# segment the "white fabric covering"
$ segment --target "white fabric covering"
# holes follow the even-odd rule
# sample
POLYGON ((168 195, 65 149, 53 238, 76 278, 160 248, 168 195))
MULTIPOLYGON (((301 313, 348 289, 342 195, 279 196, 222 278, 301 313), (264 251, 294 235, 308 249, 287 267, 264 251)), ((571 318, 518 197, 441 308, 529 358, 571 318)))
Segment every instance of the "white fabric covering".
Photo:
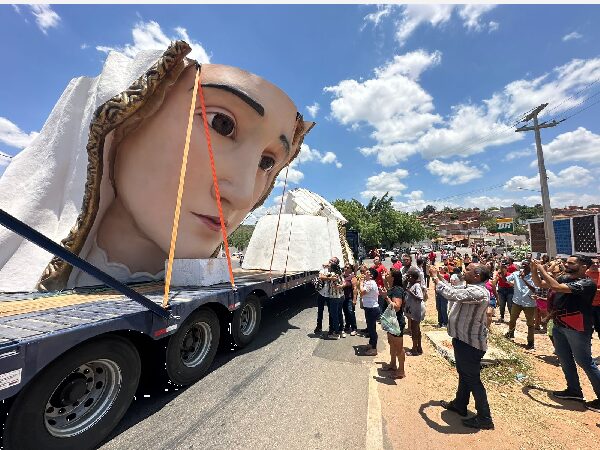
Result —
MULTIPOLYGON (((279 227, 273 260, 272 270, 284 272, 287 259, 287 271, 298 271, 319 270, 333 255, 343 261, 342 247, 339 237, 338 222, 325 217, 305 215, 282 214, 279 227)), ((269 270, 274 247, 278 215, 268 215, 262 217, 257 223, 244 257, 242 268, 247 269, 254 269, 269 270)))
MULTIPOLYGON (((15 156, 0 180, 0 207, 56 242, 63 240, 75 224, 81 208, 87 174, 87 146, 89 126, 95 110, 108 100, 126 89, 161 57, 163 50, 139 52, 134 60, 114 51, 109 54, 100 75, 94 78, 82 77, 73 79, 64 91, 36 139, 25 149, 15 156)), ((33 290, 52 255, 3 227, 0 227, 0 291, 33 290)), ((88 251, 95 237, 95 226, 88 238, 81 255, 88 251)))
POLYGON ((318 194, 302 188, 298 188, 290 191, 286 194, 284 205, 283 212, 289 214, 296 214, 317 216, 321 216, 329 218, 345 224, 347 221, 343 216, 333 205, 318 194))

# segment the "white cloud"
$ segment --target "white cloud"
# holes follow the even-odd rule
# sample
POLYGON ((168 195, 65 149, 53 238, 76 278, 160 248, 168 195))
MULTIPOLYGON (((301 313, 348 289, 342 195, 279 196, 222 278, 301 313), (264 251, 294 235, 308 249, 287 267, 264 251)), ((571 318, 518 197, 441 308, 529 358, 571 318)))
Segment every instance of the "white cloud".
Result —
POLYGON ((510 206, 515 203, 520 203, 512 198, 506 198, 495 196, 489 196, 481 195, 483 196, 470 197, 466 197, 462 203, 462 207, 473 208, 486 209, 492 207, 499 207, 510 206))
POLYGON ((489 33, 491 33, 498 30, 499 28, 499 23, 498 23, 494 21, 490 21, 488 24, 488 29, 489 33))
MULTIPOLYGON (((299 168, 299 166, 309 162, 317 162, 323 164, 333 164, 338 168, 342 168, 342 163, 339 162, 335 153, 329 151, 324 154, 322 154, 319 150, 310 148, 307 144, 303 143, 301 146, 299 154, 296 158, 290 165, 288 176, 288 183, 299 184, 304 177, 304 173, 299 168)), ((275 186, 279 187, 283 186, 285 177, 285 169, 278 174, 275 186)))
POLYGON ((467 29, 475 31, 480 31, 483 29, 484 25, 481 24, 479 20, 481 16, 496 7, 496 5, 490 4, 467 4, 460 7, 458 12, 460 17, 463 19, 463 24, 467 29))
MULTIPOLYGON (((433 27, 440 27, 449 22, 454 12, 456 11, 463 24, 464 27, 471 31, 482 31, 486 26, 480 22, 481 17, 496 6, 488 4, 479 5, 475 4, 463 5, 408 4, 403 6, 389 5, 377 5, 377 10, 364 17, 365 23, 362 28, 368 23, 372 23, 375 26, 379 25, 382 19, 393 16, 392 12, 399 11, 399 17, 395 15, 396 32, 395 35, 396 39, 401 46, 405 44, 409 37, 414 33, 417 28, 423 24, 428 24, 433 27)), ((491 31, 495 30, 499 25, 495 22, 490 22, 488 26, 491 31)))
MULTIPOLYGON (((444 158, 456 155, 464 157, 483 152, 487 148, 511 143, 525 138, 525 133, 515 133, 513 127, 515 120, 531 108, 551 99, 550 113, 558 117, 567 109, 577 105, 582 100, 574 94, 600 77, 600 58, 581 60, 576 59, 534 79, 522 79, 513 81, 478 104, 465 103, 453 106, 448 117, 443 118, 436 114, 432 98, 417 81, 420 75, 425 69, 440 63, 440 54, 417 51, 396 57, 390 62, 376 69, 374 78, 364 80, 345 80, 334 86, 326 87, 325 91, 333 94, 334 98, 331 103, 331 117, 354 130, 365 125, 373 129, 371 136, 375 141, 373 146, 359 148, 364 155, 376 155, 378 162, 385 166, 393 166, 419 152, 425 159, 444 158)), ((597 136, 580 130, 574 138, 596 141, 597 136)), ((572 153, 570 149, 564 156, 568 159, 572 153)))
POLYGON ((322 157, 321 162, 324 164, 334 164, 337 168, 341 168, 342 164, 337 160, 337 157, 335 153, 329 151, 325 153, 326 154, 322 157))
POLYGON ((302 164, 308 162, 314 161, 319 162, 323 164, 334 164, 338 168, 342 167, 341 163, 339 162, 335 153, 329 151, 323 154, 319 151, 315 149, 311 149, 307 144, 303 143, 301 146, 299 154, 292 164, 302 164))
POLYGON ((543 145, 544 160, 548 164, 554 164, 569 161, 584 161, 591 164, 600 164, 600 135, 594 133, 583 127, 578 127, 576 130, 564 133, 558 136, 551 142, 543 145))
POLYGON ((21 14, 21 12, 19 6, 15 4, 12 4, 12 6, 16 13, 21 14))
POLYGON ((574 31, 562 37, 562 41, 566 42, 567 41, 577 39, 579 39, 583 37, 581 34, 575 31, 574 31))
POLYGON ((1 142, 12 147, 21 148, 27 147, 39 133, 37 132, 32 132, 28 134, 20 129, 20 128, 9 120, 3 117, 0 117, 0 142, 1 142))
POLYGON ((423 196, 423 191, 419 190, 415 190, 417 191, 412 191, 409 193, 404 195, 404 197, 406 197, 410 199, 415 201, 417 200, 421 200, 423 196))
POLYGON ((527 156, 529 156, 533 154, 533 150, 531 149, 525 149, 521 150, 511 151, 504 156, 503 161, 509 162, 510 161, 527 156))
POLYGON ((200 43, 191 39, 185 28, 177 27, 174 29, 176 34, 170 37, 165 34, 158 23, 154 21, 145 22, 141 21, 136 24, 132 30, 133 44, 126 43, 124 47, 96 46, 96 50, 107 53, 113 50, 121 52, 133 58, 140 50, 163 50, 167 48, 172 41, 180 39, 184 40, 190 44, 192 50, 188 56, 196 60, 201 63, 209 63, 210 59, 206 51, 200 43))
POLYGON ((448 164, 438 160, 433 160, 426 165, 426 167, 431 174, 440 177, 440 183, 454 185, 463 184, 483 176, 482 170, 476 167, 469 165, 469 161, 463 162, 456 161, 448 164))
MULTIPOLYGON (((294 164, 291 164, 288 171, 287 176, 287 184, 298 184, 304 178, 304 174, 299 170, 294 167, 294 164)), ((275 187, 280 187, 284 186, 286 174, 286 169, 283 169, 276 178, 275 187)))
POLYGON ((47 29, 57 27, 61 19, 59 15, 48 5, 42 4, 34 4, 29 6, 32 14, 35 18, 37 24, 41 31, 45 34, 47 34, 47 29))
POLYGON ((374 78, 362 81, 352 80, 344 80, 334 86, 325 87, 323 91, 332 93, 335 98, 331 103, 331 116, 344 125, 351 125, 354 129, 364 123, 374 128, 372 136, 377 142, 376 147, 360 149, 365 155, 377 154, 378 161, 386 165, 393 165, 409 156, 409 152, 399 152, 397 148, 388 149, 387 147, 396 142, 411 139, 421 134, 433 124, 441 121, 441 117, 432 113, 434 108, 431 97, 417 82, 420 75, 426 68, 440 64, 441 56, 439 52, 427 53, 423 49, 402 55, 395 56, 393 60, 376 69, 374 78))
POLYGON ((401 182, 402 179, 407 177, 409 173, 403 169, 398 169, 393 172, 387 172, 383 171, 378 174, 368 178, 366 184, 366 189, 361 194, 362 198, 369 199, 374 196, 381 197, 388 191, 391 197, 396 197, 400 195, 402 191, 406 189, 406 185, 401 182))
POLYGON ((320 106, 316 101, 314 104, 306 107, 307 110, 309 115, 311 118, 315 118, 320 108, 320 106))
MULTIPOLYGON (((556 208, 570 206, 574 205, 579 206, 586 206, 590 204, 600 204, 600 192, 587 193, 573 192, 559 192, 555 194, 553 193, 551 197, 551 207, 556 208)), ((540 203, 541 201, 536 202, 540 203)))
POLYGON ((12 157, 9 155, 2 152, 0 152, 0 167, 4 167, 8 165, 11 161, 12 157))
POLYGON ((415 30, 419 26, 423 23, 428 23, 433 27, 443 24, 449 21, 451 17, 454 5, 415 4, 414 4, 404 6, 396 33, 396 39, 400 45, 404 45, 406 41, 415 30))
MULTIPOLYGON (((548 185, 552 187, 561 188, 586 187, 593 183, 595 178, 590 170, 580 166, 574 166, 566 167, 557 174, 547 169, 548 185)), ((504 187, 505 190, 514 191, 525 189, 526 190, 540 190, 539 174, 532 177, 520 176, 515 176, 508 180, 504 187)))
POLYGON ((89 45, 87 43, 83 43, 80 45, 80 49, 84 50, 88 48, 89 48, 89 45))
MULTIPOLYGON (((374 26, 377 26, 382 19, 383 18, 389 15, 394 7, 394 5, 376 5, 377 11, 373 12, 364 17, 364 21, 373 23, 374 26)), ((360 29, 364 28, 364 26, 360 29)))

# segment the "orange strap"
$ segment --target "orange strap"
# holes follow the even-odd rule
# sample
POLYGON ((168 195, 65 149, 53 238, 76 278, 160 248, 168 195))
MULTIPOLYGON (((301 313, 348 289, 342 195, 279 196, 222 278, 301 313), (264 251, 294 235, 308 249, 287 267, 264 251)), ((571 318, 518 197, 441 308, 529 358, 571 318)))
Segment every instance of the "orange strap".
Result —
POLYGON ((218 183, 211 141, 209 128, 207 119, 206 110, 202 87, 198 78, 197 82, 202 112, 202 116, 204 127, 208 150, 216 198, 225 252, 227 259, 230 280, 231 286, 233 290, 236 290, 232 267, 231 259, 228 242, 226 229, 223 214, 221 202, 221 198, 218 183))
POLYGON ((279 211, 275 237, 273 247, 272 255, 270 265, 269 273, 269 277, 271 280, 272 267, 276 245, 281 215, 286 188, 289 169, 289 164, 287 165, 284 183, 282 194, 279 211))
POLYGON ((179 182, 171 239, 165 282, 164 295, 162 305, 163 308, 167 308, 169 300, 169 294, 175 248, 176 243, 181 206, 181 201, 183 193, 189 148, 197 93, 197 89, 200 73, 198 69, 195 78, 195 82, 193 90, 187 129, 179 182))

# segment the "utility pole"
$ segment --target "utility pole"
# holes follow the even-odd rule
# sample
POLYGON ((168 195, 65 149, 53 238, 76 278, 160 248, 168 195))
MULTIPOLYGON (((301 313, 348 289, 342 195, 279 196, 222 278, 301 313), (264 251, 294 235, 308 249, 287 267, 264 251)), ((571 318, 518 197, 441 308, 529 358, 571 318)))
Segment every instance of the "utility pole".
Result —
POLYGON ((524 126, 516 129, 516 132, 535 131, 535 136, 539 174, 540 178, 542 202, 543 210, 546 247, 546 252, 550 258, 555 257, 557 253, 551 206, 548 187, 548 180, 544 160, 541 142, 540 129, 554 127, 563 121, 557 121, 538 123, 538 115, 548 104, 548 102, 537 107, 524 118, 521 122, 528 122, 533 119, 534 126, 524 126))

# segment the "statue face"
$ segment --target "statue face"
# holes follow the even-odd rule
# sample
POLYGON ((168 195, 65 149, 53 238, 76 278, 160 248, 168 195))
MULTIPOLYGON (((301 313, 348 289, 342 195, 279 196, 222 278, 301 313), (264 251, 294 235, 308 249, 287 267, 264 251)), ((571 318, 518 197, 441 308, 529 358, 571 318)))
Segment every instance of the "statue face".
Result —
MULTIPOLYGON (((201 75, 210 134, 225 221, 228 233, 235 229, 271 185, 275 175, 291 158, 291 147, 296 118, 296 107, 284 92, 266 80, 237 68, 218 65, 203 65, 201 75)), ((117 150, 114 172, 117 195, 141 235, 168 253, 193 86, 196 69, 192 66, 186 70, 169 90, 159 110, 123 139, 117 150)), ((176 249, 176 258, 208 258, 221 241, 219 218, 198 92, 191 137, 176 249)))

